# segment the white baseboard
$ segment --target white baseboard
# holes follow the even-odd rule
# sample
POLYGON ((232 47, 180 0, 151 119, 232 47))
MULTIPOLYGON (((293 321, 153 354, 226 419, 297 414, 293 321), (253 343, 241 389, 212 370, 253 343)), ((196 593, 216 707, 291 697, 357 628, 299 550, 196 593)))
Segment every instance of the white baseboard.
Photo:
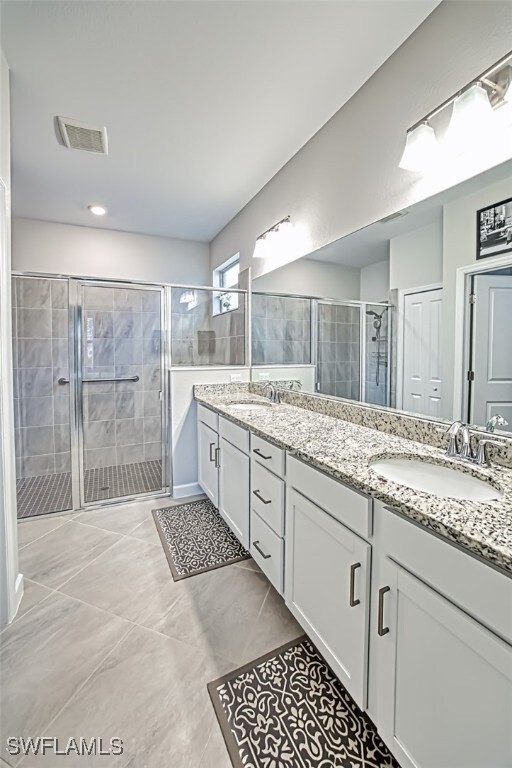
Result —
POLYGON ((24 591, 24 583, 23 574, 19 573, 17 577, 15 582, 14 595, 14 601, 12 614, 9 621, 13 621, 16 616, 20 606, 23 597, 24 591))
POLYGON ((180 498, 202 494, 205 493, 198 483, 190 483, 188 484, 179 485, 173 487, 173 499, 180 498))

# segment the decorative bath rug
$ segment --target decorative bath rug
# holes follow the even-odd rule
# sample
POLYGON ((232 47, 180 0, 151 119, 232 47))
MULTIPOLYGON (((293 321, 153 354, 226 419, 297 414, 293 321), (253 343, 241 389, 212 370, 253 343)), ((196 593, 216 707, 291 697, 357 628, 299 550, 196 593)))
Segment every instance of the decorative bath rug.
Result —
POLYGON ((215 507, 208 499, 205 499, 153 511, 153 516, 174 580, 180 580, 207 571, 249 558, 250 555, 224 521, 215 507))
POLYGON ((400 768, 378 735, 373 724, 366 714, 362 712, 307 638, 303 636, 209 684, 208 689, 234 768, 266 768, 270 766, 295 768, 400 768))

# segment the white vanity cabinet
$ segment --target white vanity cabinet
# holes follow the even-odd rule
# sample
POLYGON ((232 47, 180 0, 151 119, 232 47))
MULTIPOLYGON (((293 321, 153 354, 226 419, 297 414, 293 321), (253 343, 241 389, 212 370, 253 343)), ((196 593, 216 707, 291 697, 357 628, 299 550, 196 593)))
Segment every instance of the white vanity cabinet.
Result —
POLYGON ((221 515, 244 546, 249 549, 249 529, 250 517, 249 512, 250 460, 248 454, 249 432, 221 417, 219 423, 219 501, 218 508, 221 515))
MULTIPOLYGON (((199 405, 197 432, 198 430, 198 481, 200 486, 216 507, 218 506, 218 496, 219 488, 218 473, 219 439, 218 432, 211 425, 212 419, 208 414, 216 415, 199 405), (210 423, 206 423, 204 419, 207 419, 210 423)), ((217 425, 217 418, 214 423, 217 425)))
POLYGON ((330 479, 295 460, 288 457, 289 470, 286 506, 285 600, 288 607, 317 646, 341 681, 362 709, 366 709, 367 691, 369 624, 370 610, 370 579, 371 545, 327 511, 314 503, 292 485, 307 485, 310 470, 316 474, 315 481, 320 485, 327 483, 320 494, 328 504, 337 505, 340 494, 348 508, 348 517, 352 518, 354 510, 350 502, 360 510, 363 522, 368 510, 368 499, 336 483, 332 487, 330 479))
POLYGON ((483 619, 506 633, 510 630, 512 606, 510 579, 387 511, 382 509, 379 561, 375 563, 374 582, 372 586, 372 632, 370 652, 370 686, 371 714, 382 737, 403 768, 509 768, 512 764, 512 645, 482 623, 483 619), (406 559, 420 574, 411 573, 399 562, 406 559), (452 563, 451 571, 447 568, 450 558, 452 563))

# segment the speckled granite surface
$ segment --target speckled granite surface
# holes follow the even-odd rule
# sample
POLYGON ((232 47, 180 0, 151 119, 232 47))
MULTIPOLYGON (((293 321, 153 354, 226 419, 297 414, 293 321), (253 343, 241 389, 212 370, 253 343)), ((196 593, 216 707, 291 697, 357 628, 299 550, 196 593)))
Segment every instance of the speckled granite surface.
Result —
POLYGON ((250 386, 234 391, 223 385, 195 386, 194 393, 196 400, 217 411, 231 420, 282 447, 300 459, 393 507, 401 513, 507 571, 512 573, 512 471, 507 468, 478 468, 448 459, 441 450, 403 437, 390 434, 285 403, 258 410, 230 410, 229 401, 251 399, 255 401, 263 399, 250 391, 250 386), (505 494, 500 500, 484 503, 442 498, 411 489, 380 477, 369 465, 370 461, 383 455, 387 457, 409 455, 424 457, 435 463, 454 466, 459 470, 487 480, 505 494))

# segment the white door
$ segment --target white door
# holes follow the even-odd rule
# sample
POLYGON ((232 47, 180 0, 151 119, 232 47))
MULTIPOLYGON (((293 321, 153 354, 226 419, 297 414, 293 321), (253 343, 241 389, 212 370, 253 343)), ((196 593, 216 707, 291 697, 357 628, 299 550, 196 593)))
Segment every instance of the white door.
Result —
POLYGON ((370 545, 300 494, 290 489, 287 493, 286 521, 285 586, 286 604, 322 653, 333 670, 361 708, 366 708, 367 690, 367 679, 369 604, 370 545))
POLYGON ((470 422, 484 426, 493 415, 501 414, 508 422, 507 430, 512 431, 512 342, 510 335, 512 324, 512 276, 504 275, 480 275, 474 277, 473 292, 476 298, 473 310, 473 364, 474 380, 471 386, 471 409, 470 422))
POLYGON ((372 631, 378 633, 371 673, 377 675, 377 684, 371 688, 377 691, 376 724, 380 734, 403 768, 510 768, 512 761, 512 648, 441 595, 385 557, 379 570, 378 589, 372 597, 373 612, 372 631))
POLYGON ((244 546, 248 549, 250 544, 249 539, 249 499, 250 487, 249 470, 250 460, 248 456, 223 438, 220 439, 219 512, 244 546))
POLYGON ((441 416, 442 387, 441 374, 442 297, 442 289, 438 289, 404 295, 403 335, 403 410, 435 417, 441 416))
POLYGON ((215 506, 218 507, 218 469, 217 465, 218 461, 218 434, 203 422, 198 421, 198 480, 199 484, 215 506))

